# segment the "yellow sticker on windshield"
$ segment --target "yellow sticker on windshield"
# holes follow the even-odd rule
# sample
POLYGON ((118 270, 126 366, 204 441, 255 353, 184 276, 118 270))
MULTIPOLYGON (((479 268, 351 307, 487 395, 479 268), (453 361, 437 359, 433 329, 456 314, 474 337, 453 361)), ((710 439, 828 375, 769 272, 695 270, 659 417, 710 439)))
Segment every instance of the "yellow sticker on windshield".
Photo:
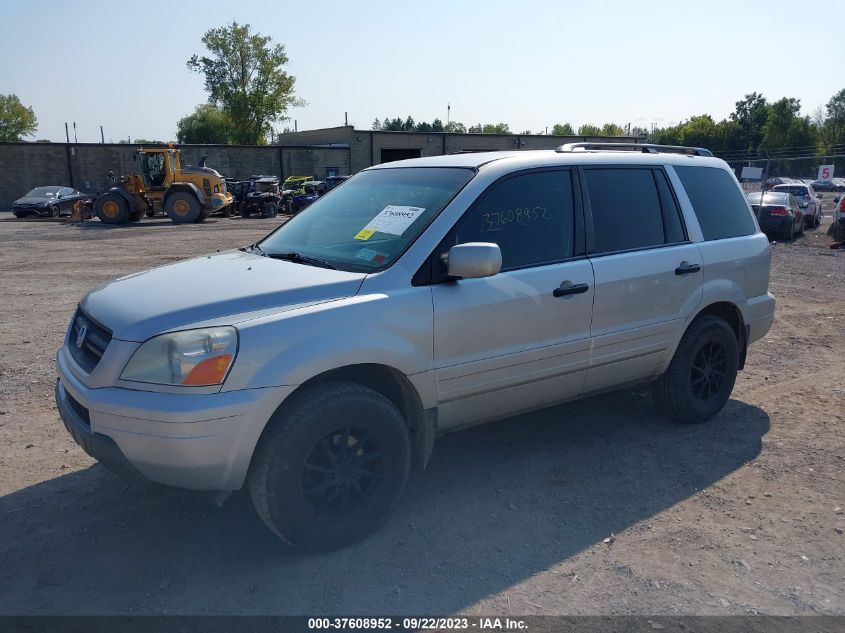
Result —
POLYGON ((367 240, 377 231, 370 229, 364 228, 355 235, 353 239, 360 240, 367 240))

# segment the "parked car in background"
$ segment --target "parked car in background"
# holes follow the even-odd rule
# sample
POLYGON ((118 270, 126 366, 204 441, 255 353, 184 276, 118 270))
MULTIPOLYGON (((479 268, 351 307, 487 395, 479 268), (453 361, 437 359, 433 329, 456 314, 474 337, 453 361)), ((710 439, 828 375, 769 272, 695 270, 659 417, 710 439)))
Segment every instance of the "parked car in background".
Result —
POLYGON ((822 197, 817 193, 812 185, 800 184, 781 184, 772 188, 769 192, 779 192, 792 194, 798 201, 799 206, 803 213, 806 226, 818 226, 821 221, 821 205, 817 200, 822 197))
POLYGON ((13 203, 13 214, 19 218, 30 216, 59 218, 62 214, 70 215, 73 211, 73 205, 80 200, 88 200, 89 196, 69 187, 59 186, 42 186, 33 189, 13 203))
POLYGON ((790 240, 803 232, 805 224, 805 216, 796 198, 788 192, 779 192, 752 192, 746 196, 756 216, 761 230, 771 239, 790 240))
POLYGON ((829 192, 835 191, 836 184, 831 180, 814 180, 811 184, 814 190, 818 191, 829 192))

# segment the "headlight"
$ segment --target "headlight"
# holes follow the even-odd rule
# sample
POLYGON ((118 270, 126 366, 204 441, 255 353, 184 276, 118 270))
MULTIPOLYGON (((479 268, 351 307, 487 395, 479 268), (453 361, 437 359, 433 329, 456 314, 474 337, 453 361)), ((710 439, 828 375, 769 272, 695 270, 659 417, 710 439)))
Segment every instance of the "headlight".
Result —
POLYGON ((149 339, 137 349, 121 374, 121 380, 168 385, 205 386, 222 384, 237 354, 238 339, 237 330, 232 327, 214 327, 163 334, 149 339))

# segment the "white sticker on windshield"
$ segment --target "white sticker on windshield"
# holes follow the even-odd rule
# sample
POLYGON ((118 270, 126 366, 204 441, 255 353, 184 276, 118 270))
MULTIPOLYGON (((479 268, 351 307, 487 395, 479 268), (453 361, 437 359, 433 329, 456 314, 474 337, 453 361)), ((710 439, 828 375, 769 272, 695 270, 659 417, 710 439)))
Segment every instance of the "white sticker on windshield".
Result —
POLYGON ((363 228, 355 238, 367 240, 373 233, 378 232, 394 235, 401 236, 404 232, 426 209, 410 206, 388 205, 363 228))

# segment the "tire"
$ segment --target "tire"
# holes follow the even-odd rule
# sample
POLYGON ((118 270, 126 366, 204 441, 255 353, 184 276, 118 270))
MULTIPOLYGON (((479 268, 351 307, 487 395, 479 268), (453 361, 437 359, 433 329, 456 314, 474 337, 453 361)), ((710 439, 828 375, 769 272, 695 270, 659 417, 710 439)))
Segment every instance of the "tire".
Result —
POLYGON ((176 191, 169 194, 164 204, 164 211, 173 222, 179 224, 195 223, 200 216, 202 211, 202 207, 196 197, 191 193, 184 191, 176 191))
POLYGON ((154 217, 155 215, 155 210, 153 209, 147 209, 145 212, 145 216, 148 217, 154 217))
POLYGON ((798 236, 802 236, 804 233, 805 228, 806 224, 805 225, 805 220, 802 220, 799 225, 799 227, 797 233, 798 236))
POLYGON ((262 214, 264 218, 273 218, 277 217, 278 213, 278 207, 276 203, 270 202, 265 204, 262 210, 262 214))
POLYGON ((293 215, 293 203, 292 198, 288 197, 284 204, 285 204, 285 213, 288 215, 293 215))
POLYGON ((198 217, 195 221, 193 222, 198 223, 202 222, 209 217, 210 213, 211 212, 207 209, 202 209, 198 217))
POLYGON ((223 212, 225 217, 230 218, 237 214, 235 212, 235 206, 233 202, 232 204, 230 204, 225 207, 223 212))
POLYGON ((697 424, 708 420, 721 410, 729 398, 735 382, 739 363, 739 349, 735 333, 727 322, 720 318, 709 315, 701 315, 692 322, 683 336, 668 369, 651 387, 658 410, 678 422, 686 424, 697 424))
POLYGON ((246 201, 242 201, 239 205, 239 214, 243 217, 247 218, 251 216, 251 209, 246 201))
POLYGON ((780 233, 781 241, 786 242, 791 241, 794 236, 794 223, 790 221, 789 225, 785 225, 781 228, 780 233))
POLYGON ((135 212, 131 213, 129 217, 129 222, 137 222, 141 221, 143 214, 140 210, 135 212))
POLYGON ((326 551, 346 546, 363 539, 384 522, 398 502, 408 479, 411 457, 410 439, 406 424, 396 406, 382 395, 366 387, 352 383, 336 382, 307 386, 271 418, 254 456, 248 479, 250 494, 255 508, 262 521, 280 538, 293 546, 314 551, 326 551), (361 445, 353 453, 347 449, 361 445))
POLYGON ((95 213, 101 222, 108 224, 124 224, 128 222, 130 217, 129 205, 123 197, 115 193, 106 193, 98 198, 94 205, 94 209, 95 213))
POLYGON ((51 213, 51 217, 56 219, 60 217, 61 216, 61 212, 59 207, 57 206, 53 206, 50 211, 51 213))

